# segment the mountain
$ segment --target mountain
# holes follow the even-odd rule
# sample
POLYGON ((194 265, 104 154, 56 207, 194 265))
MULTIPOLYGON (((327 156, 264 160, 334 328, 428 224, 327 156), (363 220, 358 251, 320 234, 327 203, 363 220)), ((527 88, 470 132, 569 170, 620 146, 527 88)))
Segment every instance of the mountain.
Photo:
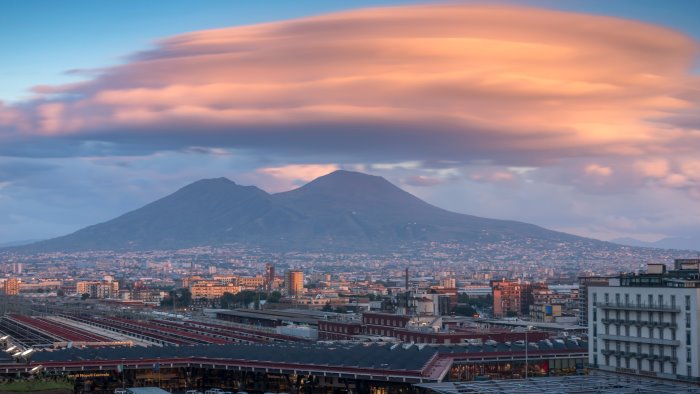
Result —
POLYGON ((381 177, 346 171, 337 171, 321 177, 295 190, 271 195, 253 186, 241 186, 225 178, 201 180, 188 185, 168 196, 112 220, 82 229, 72 234, 20 247, 26 251, 138 250, 183 248, 192 246, 237 243, 256 245, 278 250, 335 250, 358 249, 384 250, 417 242, 453 242, 476 245, 501 241, 514 241, 553 246, 562 243, 581 243, 591 246, 612 245, 607 243, 553 231, 521 222, 490 219, 455 213, 433 206, 402 190, 381 177))
POLYGON ((38 242, 40 240, 36 239, 31 239, 33 240, 23 240, 4 242, 0 243, 0 248, 11 247, 16 246, 20 246, 38 242))
POLYGON ((691 250, 700 251, 700 238, 688 237, 668 237, 652 242, 647 242, 635 239, 635 238, 626 238, 618 238, 611 241, 618 244, 636 247, 642 247, 666 249, 691 250))

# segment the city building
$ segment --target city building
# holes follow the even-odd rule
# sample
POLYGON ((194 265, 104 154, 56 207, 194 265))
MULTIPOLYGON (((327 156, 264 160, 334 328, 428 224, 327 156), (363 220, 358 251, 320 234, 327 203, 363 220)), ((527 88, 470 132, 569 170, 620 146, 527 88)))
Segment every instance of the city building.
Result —
POLYGON ((562 316, 562 308, 560 304, 550 304, 538 303, 530 306, 530 319, 534 322, 544 323, 548 323, 555 322, 557 317, 562 316))
POLYGON ((273 286, 275 279, 275 267, 271 264, 266 264, 265 277, 265 288, 268 292, 272 292, 273 286))
POLYGON ((593 276, 584 276, 579 278, 578 310, 578 324, 587 328, 588 324, 589 307, 588 298, 588 286, 607 286, 609 277, 593 276))
POLYGON ((88 294, 90 298, 104 299, 111 298, 119 298, 119 282, 115 281, 80 281, 76 283, 76 293, 80 295, 88 294))
POLYGON ((649 264, 646 274, 625 274, 609 278, 606 285, 588 285, 589 364, 602 370, 673 379, 700 381, 700 326, 698 321, 700 309, 700 259, 675 260, 674 270, 667 270, 664 264, 649 264))
POLYGON ((7 295, 18 295, 20 290, 20 280, 16 278, 9 278, 5 280, 4 285, 4 294, 7 295))
POLYGON ((285 282, 288 297, 296 297, 302 295, 304 292, 304 278, 303 271, 295 270, 289 270, 286 275, 285 282))
POLYGON ((516 281, 500 280, 502 281, 492 281, 491 284, 493 300, 493 316, 499 318, 510 316, 516 316, 528 313, 529 305, 527 301, 528 297, 531 293, 529 284, 516 281))
POLYGON ((213 283, 209 281, 199 281, 190 286, 191 295, 193 299, 216 299, 222 297, 226 293, 236 294, 240 292, 241 287, 232 283, 223 284, 219 283, 213 283))
POLYGON ((257 276, 253 277, 238 277, 238 285, 244 288, 254 290, 262 289, 265 283, 265 276, 257 276))

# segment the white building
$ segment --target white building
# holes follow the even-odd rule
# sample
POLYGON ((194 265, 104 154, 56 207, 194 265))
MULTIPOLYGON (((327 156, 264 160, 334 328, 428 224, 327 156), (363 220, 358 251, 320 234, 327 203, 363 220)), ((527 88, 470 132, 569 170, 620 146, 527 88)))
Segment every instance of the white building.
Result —
POLYGON ((589 363, 602 370, 674 379, 700 380, 699 360, 700 354, 700 342, 698 318, 700 293, 700 260, 676 260, 675 269, 667 272, 664 264, 650 264, 647 272, 643 274, 629 274, 609 279, 607 285, 589 285, 588 292, 589 363))

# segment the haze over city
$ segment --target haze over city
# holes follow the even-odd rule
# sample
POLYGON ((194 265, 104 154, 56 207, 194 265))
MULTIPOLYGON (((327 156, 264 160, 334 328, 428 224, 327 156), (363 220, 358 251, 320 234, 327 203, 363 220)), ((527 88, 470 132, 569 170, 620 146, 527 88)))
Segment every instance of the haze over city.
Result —
POLYGON ((225 176, 240 184, 258 186, 269 192, 287 191, 339 168, 380 175, 430 203, 449 210, 486 217, 524 221, 552 229, 604 240, 628 237, 646 241, 700 235, 700 161, 698 157, 699 102, 697 1, 672 1, 661 7, 654 1, 580 1, 456 2, 351 1, 250 3, 212 2, 205 8, 189 2, 107 3, 77 1, 64 3, 12 2, 2 6, 0 30, 6 55, 0 65, 0 243, 60 236, 137 208, 198 179, 225 176))

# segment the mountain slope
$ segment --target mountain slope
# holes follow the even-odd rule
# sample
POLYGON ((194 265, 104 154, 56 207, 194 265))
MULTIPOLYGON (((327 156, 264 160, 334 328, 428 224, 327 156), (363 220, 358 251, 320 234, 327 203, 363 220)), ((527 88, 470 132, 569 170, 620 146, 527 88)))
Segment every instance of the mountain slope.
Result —
POLYGON ((109 221, 84 228, 72 234, 29 245, 29 248, 44 251, 60 250, 65 251, 175 248, 222 242, 244 232, 248 225, 269 208, 271 203, 269 194, 255 187, 249 186, 240 186, 225 178, 217 178, 198 181, 184 187, 172 194, 136 210, 109 221))
POLYGON ((346 171, 336 171, 291 191, 271 195, 253 186, 240 186, 225 178, 202 180, 189 185, 166 197, 107 222, 85 228, 69 235, 37 243, 22 248, 35 251, 124 250, 166 249, 230 243, 247 243, 281 250, 306 249, 340 250, 357 249, 389 250, 397 246, 420 242, 457 242, 467 244, 482 244, 503 241, 535 242, 539 244, 580 243, 591 245, 611 245, 602 242, 553 231, 521 222, 489 219, 450 212, 431 205, 402 190, 381 177, 346 171))

